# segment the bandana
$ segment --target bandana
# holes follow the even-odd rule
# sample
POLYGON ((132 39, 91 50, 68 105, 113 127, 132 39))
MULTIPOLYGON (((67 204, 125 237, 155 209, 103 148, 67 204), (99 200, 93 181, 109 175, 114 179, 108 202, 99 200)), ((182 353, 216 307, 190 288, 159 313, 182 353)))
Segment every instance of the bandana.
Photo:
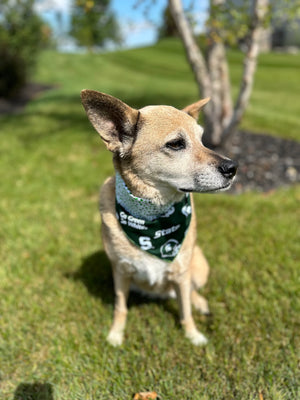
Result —
POLYGON ((160 208, 149 200, 140 198, 133 196, 125 184, 121 177, 117 172, 116 177, 116 215, 123 230, 131 242, 141 249, 157 257, 166 261, 172 261, 177 256, 189 226, 191 219, 191 206, 190 195, 186 194, 181 202, 168 204, 162 208, 160 208))

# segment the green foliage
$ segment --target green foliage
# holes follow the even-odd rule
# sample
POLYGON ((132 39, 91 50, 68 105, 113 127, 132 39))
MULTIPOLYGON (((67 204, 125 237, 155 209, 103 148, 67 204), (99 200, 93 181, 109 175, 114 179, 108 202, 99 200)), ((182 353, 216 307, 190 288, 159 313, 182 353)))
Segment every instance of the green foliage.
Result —
POLYGON ((238 44, 240 40, 244 40, 248 33, 250 28, 252 19, 251 10, 251 0, 245 0, 239 1, 229 0, 212 5, 211 5, 209 18, 206 23, 206 27, 208 32, 208 37, 214 42, 221 41, 231 46, 234 46, 238 44))
POLYGON ((271 18, 274 29, 275 36, 273 38, 273 44, 281 46, 286 44, 286 46, 291 45, 300 47, 300 34, 299 30, 300 12, 300 0, 285 0, 277 1, 279 0, 271 2, 271 11, 272 18, 271 18))
POLYGON ((2 97, 7 98, 12 97, 25 85, 27 74, 25 71, 25 62, 23 58, 17 54, 14 54, 11 50, 7 41, 6 43, 2 42, 0 45, 0 57, 1 61, 0 66, 0 98, 2 97))
POLYGON ((74 0, 75 2, 72 9, 71 26, 70 34, 74 37, 79 45, 86 47, 91 50, 95 47, 104 47, 107 42, 113 42, 119 44, 121 43, 121 38, 119 28, 116 20, 112 12, 109 8, 110 0, 74 0))
POLYGON ((40 18, 36 15, 33 9, 34 0, 18 0, 12 1, 6 0, 2 0, 0 4, 0 57, 1 61, 0 66, 0 97, 9 97, 15 95, 20 88, 26 83, 35 64, 37 55, 40 49, 46 45, 49 39, 50 31, 42 22, 40 18))
POLYGON ((165 38, 172 37, 177 37, 179 36, 177 28, 173 18, 171 14, 170 8, 167 6, 164 10, 163 15, 163 19, 161 24, 159 28, 158 29, 158 40, 165 38))
MULTIPOLYGON (((215 2, 216 3, 210 2, 210 10, 206 23, 206 32, 201 39, 201 47, 207 47, 212 41, 222 41, 232 46, 237 45, 240 39, 244 39, 248 32, 251 24, 251 14, 250 10, 251 4, 251 0, 243 0, 239 1, 233 0, 225 0, 227 1, 215 2)), ((158 29, 158 38, 177 37, 178 33, 175 23, 170 11, 169 6, 166 6, 163 13, 163 20, 158 29)), ((195 28, 196 24, 194 17, 194 2, 190 2, 188 9, 185 9, 185 14, 192 28, 195 28)), ((143 1, 145 2, 149 1, 151 4, 150 0, 143 1)))
POLYGON ((272 19, 275 24, 287 23, 289 21, 299 20, 300 16, 300 0, 272 0, 271 5, 272 19))
MULTIPOLYGON (((247 44, 247 38, 253 23, 253 0, 228 0, 224 1, 210 1, 210 5, 209 16, 206 22, 207 39, 205 44, 210 44, 211 41, 216 42, 221 41, 230 46, 235 47, 242 42, 247 44)), ((295 28, 299 28, 300 6, 300 0, 271 0, 268 6, 268 11, 265 18, 262 22, 262 27, 267 28, 272 24, 272 29, 277 26, 287 26, 291 23, 295 28)), ((192 8, 187 15, 188 19, 193 12, 192 8)))

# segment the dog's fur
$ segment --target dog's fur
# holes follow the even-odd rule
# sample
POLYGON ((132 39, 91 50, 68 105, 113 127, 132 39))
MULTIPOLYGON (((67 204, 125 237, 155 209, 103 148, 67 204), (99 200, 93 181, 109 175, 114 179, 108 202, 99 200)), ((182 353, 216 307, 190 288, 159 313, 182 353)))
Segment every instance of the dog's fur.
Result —
MULTIPOLYGON (((114 155, 113 159, 115 168, 120 174, 130 191, 136 196, 147 199, 158 205, 180 201, 186 192, 213 192, 228 188, 232 182, 236 169, 235 163, 204 147, 201 141, 203 130, 196 122, 201 108, 210 99, 204 99, 187 107, 181 111, 169 106, 150 106, 135 110, 116 98, 93 90, 83 90, 81 95, 84 107, 91 122, 100 135, 107 147, 114 155)), ((190 226, 179 252, 173 262, 166 262, 141 250, 130 242, 123 231, 116 217, 115 204, 115 178, 111 177, 105 181, 100 194, 101 201, 100 208, 102 220, 102 231, 104 247, 112 265, 116 298, 115 305, 114 320, 107 339, 113 346, 122 344, 127 312, 127 299, 131 283, 144 291, 161 295, 175 293, 179 304, 181 320, 186 336, 196 345, 205 344, 207 340, 196 328, 192 316, 191 305, 204 314, 209 312, 207 301, 196 292, 206 283, 209 271, 209 266, 201 250, 196 244, 196 223, 194 209, 190 226)))

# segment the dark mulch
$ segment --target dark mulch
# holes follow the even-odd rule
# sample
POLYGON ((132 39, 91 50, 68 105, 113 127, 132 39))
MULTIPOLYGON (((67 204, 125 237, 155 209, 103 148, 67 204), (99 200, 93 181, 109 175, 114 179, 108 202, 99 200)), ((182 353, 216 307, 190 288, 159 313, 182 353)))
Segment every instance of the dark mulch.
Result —
POLYGON ((229 191, 233 193, 239 193, 251 190, 265 192, 273 190, 279 187, 288 186, 295 183, 300 182, 300 142, 283 139, 264 134, 256 134, 244 131, 237 131, 220 151, 224 154, 237 161, 239 165, 237 176, 234 185, 229 191))
MULTIPOLYGON (((229 191, 231 193, 240 193, 253 190, 263 192, 267 192, 283 186, 288 186, 295 183, 300 182, 300 142, 283 139, 264 134, 254 134, 250 132, 242 131, 237 131, 230 139, 223 148, 218 149, 218 152, 238 161, 239 165, 237 176, 234 184, 229 191)), ((20 112, 27 103, 44 91, 52 88, 54 86, 30 83, 22 91, 17 98, 8 101, 0 98, 0 114, 14 114, 20 112)))

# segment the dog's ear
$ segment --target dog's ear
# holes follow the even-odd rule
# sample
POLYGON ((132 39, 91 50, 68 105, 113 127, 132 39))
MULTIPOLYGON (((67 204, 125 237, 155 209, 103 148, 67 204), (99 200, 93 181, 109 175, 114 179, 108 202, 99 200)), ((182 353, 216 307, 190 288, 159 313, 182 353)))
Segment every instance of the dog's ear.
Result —
POLYGON ((203 106, 210 101, 210 98, 206 98, 201 100, 200 100, 197 102, 190 105, 189 105, 182 110, 191 116, 195 119, 198 120, 200 111, 203 106))
POLYGON ((93 90, 83 90, 81 93, 81 97, 83 105, 90 121, 105 143, 109 150, 122 156, 127 154, 135 138, 137 125, 139 117, 139 111, 132 108, 127 105, 120 100, 112 96, 93 90))

